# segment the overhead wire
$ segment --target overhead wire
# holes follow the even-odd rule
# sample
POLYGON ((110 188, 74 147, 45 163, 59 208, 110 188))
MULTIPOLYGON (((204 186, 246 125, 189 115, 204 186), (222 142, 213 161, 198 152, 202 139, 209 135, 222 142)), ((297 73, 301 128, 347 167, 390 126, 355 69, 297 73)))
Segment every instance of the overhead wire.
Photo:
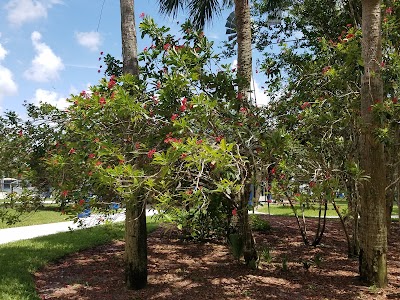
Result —
POLYGON ((96 32, 98 32, 102 17, 104 5, 106 0, 103 0, 103 2, 101 8, 99 19, 97 27, 96 32))

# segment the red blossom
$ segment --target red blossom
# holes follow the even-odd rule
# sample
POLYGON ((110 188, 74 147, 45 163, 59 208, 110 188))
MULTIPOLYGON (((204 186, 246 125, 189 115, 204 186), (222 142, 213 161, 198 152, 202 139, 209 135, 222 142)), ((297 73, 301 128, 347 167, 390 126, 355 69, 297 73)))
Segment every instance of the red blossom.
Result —
POLYGON ((104 97, 101 97, 99 100, 99 104, 102 106, 106 104, 106 101, 104 97))
POLYGON ((311 106, 312 105, 308 102, 304 102, 301 106, 301 110, 302 108, 303 110, 311 106))
POLYGON ((239 111, 242 113, 244 113, 244 114, 248 112, 246 111, 248 111, 246 107, 240 107, 239 111))
POLYGON ((79 202, 80 207, 81 206, 85 204, 85 200, 84 199, 80 199, 79 202))
POLYGON ((186 153, 182 153, 180 157, 180 159, 184 159, 188 156, 187 155, 186 153))
POLYGON ((139 17, 142 18, 146 17, 145 16, 145 13, 143 12, 141 13, 140 13, 139 17))
POLYGON ((88 173, 88 176, 92 176, 93 174, 92 170, 91 172, 90 170, 88 173))
POLYGON ((178 114, 173 114, 171 117, 171 121, 175 121, 179 116, 178 114))
POLYGON ((322 74, 326 74, 330 69, 331 71, 331 66, 325 66, 322 70, 322 74))
POLYGON ((69 192, 68 190, 64 190, 61 192, 61 196, 63 197, 67 197, 67 196, 69 192))
POLYGON ((201 139, 199 140, 198 141, 197 139, 196 144, 200 145, 198 144, 202 144, 203 140, 201 139))
POLYGON ((393 11, 393 8, 392 7, 388 7, 387 9, 386 7, 385 13, 391 15, 393 11))
POLYGON ((396 104, 398 103, 398 98, 397 97, 393 97, 392 100, 393 103, 396 104))
POLYGON ((96 161, 95 165, 98 166, 99 166, 103 163, 100 161, 96 161))
POLYGON ((239 92, 236 97, 236 98, 240 100, 243 99, 243 94, 240 92, 239 92))
POLYGON ((100 139, 99 138, 95 138, 93 141, 96 143, 100 142, 100 139))
POLYGON ((193 194, 193 190, 191 189, 187 190, 185 193, 188 195, 189 195, 193 194))
POLYGON ((116 82, 112 77, 108 83, 108 89, 112 89, 116 84, 116 82))
POLYGON ((88 156, 89 159, 91 159, 95 158, 95 154, 94 153, 90 153, 88 156))
POLYGON ((352 28, 352 24, 347 24, 346 27, 350 28, 351 26, 352 28))
POLYGON ((102 52, 101 50, 100 55, 103 55, 103 51, 102 52))
POLYGON ((217 136, 215 139, 216 142, 220 142, 223 138, 223 136, 217 136))
POLYGON ((232 215, 235 216, 237 215, 237 210, 235 207, 232 211, 232 215))
POLYGON ((135 148, 136 150, 140 149, 140 143, 138 142, 135 143, 135 148))
POLYGON ((155 152, 156 152, 156 148, 152 148, 154 149, 149 150, 147 154, 148 158, 152 158, 155 152))
POLYGON ((156 88, 159 89, 161 88, 161 82, 158 81, 156 85, 156 88))
POLYGON ((183 112, 187 109, 186 105, 181 105, 180 107, 180 111, 183 112))
POLYGON ((166 51, 170 49, 171 45, 172 44, 166 43, 163 47, 164 50, 166 51))
POLYGON ((24 131, 20 130, 19 129, 18 134, 21 138, 23 136, 23 132, 24 131))
POLYGON ((310 181, 309 183, 309 187, 312 188, 316 185, 316 182, 314 181, 310 181))
POLYGON ((72 155, 70 154, 75 154, 76 152, 77 151, 73 148, 71 148, 68 153, 68 154, 72 155))
POLYGON ((271 174, 275 174, 276 173, 276 169, 274 168, 271 169, 271 174))

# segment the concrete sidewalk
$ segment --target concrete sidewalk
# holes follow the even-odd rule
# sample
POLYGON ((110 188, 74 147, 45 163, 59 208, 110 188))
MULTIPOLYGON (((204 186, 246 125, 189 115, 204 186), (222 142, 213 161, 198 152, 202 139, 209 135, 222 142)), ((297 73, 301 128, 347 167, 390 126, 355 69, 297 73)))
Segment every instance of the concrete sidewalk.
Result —
MULTIPOLYGON (((113 222, 125 221, 125 213, 122 212, 106 217, 103 215, 97 214, 93 214, 89 217, 79 219, 82 226, 81 227, 76 223, 72 221, 53 223, 19 227, 3 229, 0 230, 0 244, 10 243, 15 241, 29 239, 41 236, 44 236, 61 232, 65 232, 78 229, 96 226, 97 225, 104 224, 107 220, 113 222)), ((146 216, 151 216, 157 213, 152 209, 146 209, 146 216)))

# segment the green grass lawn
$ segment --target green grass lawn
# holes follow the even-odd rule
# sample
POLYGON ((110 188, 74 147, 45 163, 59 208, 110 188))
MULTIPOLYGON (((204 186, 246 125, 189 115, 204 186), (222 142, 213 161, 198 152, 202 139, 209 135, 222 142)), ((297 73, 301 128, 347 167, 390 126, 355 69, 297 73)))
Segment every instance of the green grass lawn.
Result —
MULTIPOLYGON (((269 210, 268 212, 268 207, 267 203, 263 203, 262 202, 263 206, 259 206, 255 209, 260 212, 267 213, 269 212, 271 215, 294 216, 293 211, 289 204, 281 205, 283 204, 275 203, 270 204, 269 210)), ((318 211, 318 206, 314 206, 309 209, 305 209, 305 217, 318 217, 319 209, 318 211)), ((337 214, 332 205, 333 204, 328 204, 327 216, 332 217, 337 217, 337 214)), ((347 205, 346 200, 340 199, 336 203, 339 207, 341 212, 347 209, 347 205)), ((394 205, 392 215, 398 216, 398 206, 394 205)), ((298 215, 302 216, 302 213, 300 205, 295 205, 298 215)))
POLYGON ((72 216, 59 213, 59 207, 54 205, 46 205, 39 208, 35 211, 21 215, 20 222, 11 225, 7 225, 7 224, 0 221, 0 229, 15 227, 34 225, 41 224, 46 224, 50 223, 63 222, 71 220, 67 218, 72 216))
MULTIPOLYGON (((76 231, 59 233, 52 235, 0 245, 0 300, 39 300, 40 298, 36 295, 34 283, 32 274, 37 270, 50 262, 80 250, 111 242, 116 239, 122 239, 124 234, 124 228, 123 223, 115 223, 76 231)), ((148 216, 147 220, 148 232, 153 231, 158 226, 156 220, 148 216)))

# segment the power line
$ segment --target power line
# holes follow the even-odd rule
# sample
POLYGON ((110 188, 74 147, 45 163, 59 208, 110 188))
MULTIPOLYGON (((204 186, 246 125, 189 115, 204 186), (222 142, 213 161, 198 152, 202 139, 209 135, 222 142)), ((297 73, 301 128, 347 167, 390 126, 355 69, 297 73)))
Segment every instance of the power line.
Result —
POLYGON ((101 9, 98 23, 96 31, 98 32, 100 24, 102 17, 103 10, 104 6, 106 0, 103 0, 102 6, 101 9))

